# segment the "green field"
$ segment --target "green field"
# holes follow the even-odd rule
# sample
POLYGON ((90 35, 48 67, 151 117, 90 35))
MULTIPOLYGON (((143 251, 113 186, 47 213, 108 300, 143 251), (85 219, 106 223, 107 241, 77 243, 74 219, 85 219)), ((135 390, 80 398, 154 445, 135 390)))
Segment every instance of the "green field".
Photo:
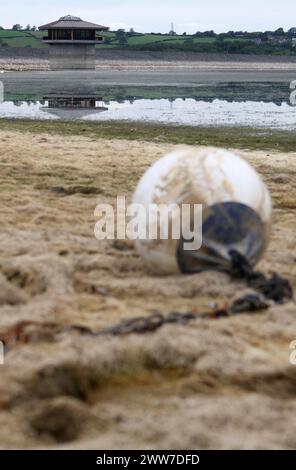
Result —
MULTIPOLYGON (((291 38, 284 43, 279 43, 272 40, 267 40, 259 43, 247 37, 226 37, 215 35, 201 36, 158 34, 123 33, 123 41, 118 39, 118 35, 115 32, 109 31, 101 34, 105 39, 105 43, 96 45, 96 49, 120 49, 146 51, 162 51, 166 50, 188 52, 240 54, 256 54, 279 55, 296 55, 296 48, 293 46, 291 38)), ((23 47, 40 49, 50 47, 42 41, 42 32, 4 30, 0 30, 0 47, 23 47)))
MULTIPOLYGON (((164 35, 150 34, 135 34, 137 35, 127 37, 127 43, 126 47, 149 46, 149 44, 165 43, 169 46, 176 44, 183 44, 186 40, 190 39, 195 43, 210 43, 214 41, 214 38, 196 38, 192 36, 164 35)), ((48 46, 42 42, 42 32, 38 31, 35 32, 27 31, 0 30, 0 46, 19 47, 46 48, 48 46)), ((119 48, 120 45, 114 32, 107 32, 102 34, 110 43, 103 44, 95 46, 98 48, 119 48)))
MULTIPOLYGON (((132 36, 127 35, 127 43, 125 47, 129 48, 148 47, 150 45, 154 45, 162 44, 160 45, 165 46, 171 47, 175 45, 184 45, 184 41, 185 42, 189 40, 196 44, 203 44, 212 43, 215 39, 211 37, 197 38, 193 36, 174 35, 164 34, 136 34, 132 36)), ((113 32, 108 32, 102 34, 105 39, 107 39, 107 43, 101 45, 97 45, 97 48, 119 48, 120 44, 116 38, 116 34, 113 32)))
MULTIPOLYGON (((48 46, 42 42, 42 32, 40 31, 33 32, 29 31, 0 30, 0 44, 12 47, 31 47, 35 48, 46 47, 48 46)), ((165 35, 143 34, 139 34, 127 38, 127 46, 139 46, 162 42, 175 43, 184 42, 184 40, 192 38, 192 36, 165 35)), ((111 41, 110 44, 105 44, 99 45, 96 47, 100 48, 119 47, 120 45, 114 32, 103 33, 104 38, 111 41)), ((195 38, 193 42, 212 42, 214 38, 195 38)))
POLYGON ((13 47, 25 47, 40 48, 44 48, 48 46, 41 41, 42 36, 42 32, 38 31, 34 32, 28 31, 20 31, 4 30, 0 30, 0 47, 6 47, 4 46, 13 47))

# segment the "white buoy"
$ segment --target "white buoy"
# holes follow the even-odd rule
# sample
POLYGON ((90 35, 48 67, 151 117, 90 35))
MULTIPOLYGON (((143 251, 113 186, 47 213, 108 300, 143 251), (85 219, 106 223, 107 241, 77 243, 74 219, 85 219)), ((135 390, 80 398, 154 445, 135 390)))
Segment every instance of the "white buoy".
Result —
MULTIPOLYGON (((140 180, 133 198, 133 202, 144 206, 147 212, 151 204, 179 204, 201 204, 203 209, 203 248, 193 253, 182 253, 182 240, 170 239, 146 239, 136 241, 136 249, 150 268, 159 273, 175 273, 181 270, 180 265, 189 262, 191 271, 195 272, 211 268, 226 269, 230 262, 229 252, 233 249, 239 251, 253 266, 260 259, 267 245, 272 212, 271 198, 265 185, 256 171, 244 160, 232 152, 214 148, 186 148, 176 150, 162 158, 151 167, 140 180)), ((142 217, 140 224, 147 225, 147 217, 142 217)), ((159 224, 159 219, 156 217, 151 223, 159 224)), ((173 212, 169 223, 173 223, 174 216, 173 212)))

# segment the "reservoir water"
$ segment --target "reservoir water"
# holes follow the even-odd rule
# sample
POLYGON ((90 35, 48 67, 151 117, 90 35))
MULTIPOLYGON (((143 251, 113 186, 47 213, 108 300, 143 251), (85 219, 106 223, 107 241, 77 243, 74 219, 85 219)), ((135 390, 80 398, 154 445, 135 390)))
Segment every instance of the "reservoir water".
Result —
POLYGON ((9 72, 1 75, 3 95, 0 105, 0 118, 24 118, 49 120, 100 121, 131 121, 190 125, 195 126, 247 126, 261 128, 296 130, 296 108, 290 86, 291 82, 296 79, 296 73, 284 71, 257 72, 253 71, 249 73, 241 71, 229 72, 184 70, 160 71, 133 71, 112 70, 88 72, 9 72))

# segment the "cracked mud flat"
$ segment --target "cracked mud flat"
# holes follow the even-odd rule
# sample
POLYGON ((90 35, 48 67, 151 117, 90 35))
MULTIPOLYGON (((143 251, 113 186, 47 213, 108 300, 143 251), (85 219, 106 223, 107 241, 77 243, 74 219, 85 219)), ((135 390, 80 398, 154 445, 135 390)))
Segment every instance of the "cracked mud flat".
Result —
MULTIPOLYGON (((52 338, 37 332, 31 343, 11 347, 0 370, 0 448, 6 448, 181 449, 246 449, 296 449, 296 367, 289 364, 289 345, 296 337, 295 305, 290 303, 283 306, 274 306, 264 313, 244 315, 227 319, 197 321, 185 326, 168 325, 154 333, 141 336, 94 338, 67 331, 52 338)), ((22 321, 53 322, 65 327, 75 324, 98 330, 116 324, 123 319, 157 312, 204 310, 211 301, 223 305, 246 290, 243 284, 231 282, 227 275, 212 273, 190 276, 157 277, 148 273, 130 243, 119 241, 98 242, 94 237, 94 207, 101 202, 114 202, 117 194, 131 196, 138 179, 149 165, 170 149, 171 145, 113 140, 14 133, 1 130, 0 135, 0 221, 0 331, 22 321), (53 187, 63 187, 67 193, 52 192, 53 187)), ((268 185, 274 200, 274 220, 271 245, 259 268, 268 273, 275 271, 289 278, 296 288, 296 220, 295 153, 251 152, 238 152, 255 166, 268 185)))

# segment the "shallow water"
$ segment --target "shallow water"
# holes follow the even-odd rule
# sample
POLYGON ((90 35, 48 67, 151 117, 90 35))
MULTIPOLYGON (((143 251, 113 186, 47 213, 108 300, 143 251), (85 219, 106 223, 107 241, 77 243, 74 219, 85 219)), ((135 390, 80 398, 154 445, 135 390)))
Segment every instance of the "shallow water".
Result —
POLYGON ((154 122, 200 126, 248 126, 261 128, 296 130, 296 108, 291 102, 291 94, 290 83, 294 77, 292 72, 247 73, 211 72, 204 73, 191 71, 185 72, 130 72, 109 71, 83 74, 79 72, 9 73, 1 75, 4 91, 3 101, 0 105, 0 118, 25 118, 49 120, 120 121, 154 122))

